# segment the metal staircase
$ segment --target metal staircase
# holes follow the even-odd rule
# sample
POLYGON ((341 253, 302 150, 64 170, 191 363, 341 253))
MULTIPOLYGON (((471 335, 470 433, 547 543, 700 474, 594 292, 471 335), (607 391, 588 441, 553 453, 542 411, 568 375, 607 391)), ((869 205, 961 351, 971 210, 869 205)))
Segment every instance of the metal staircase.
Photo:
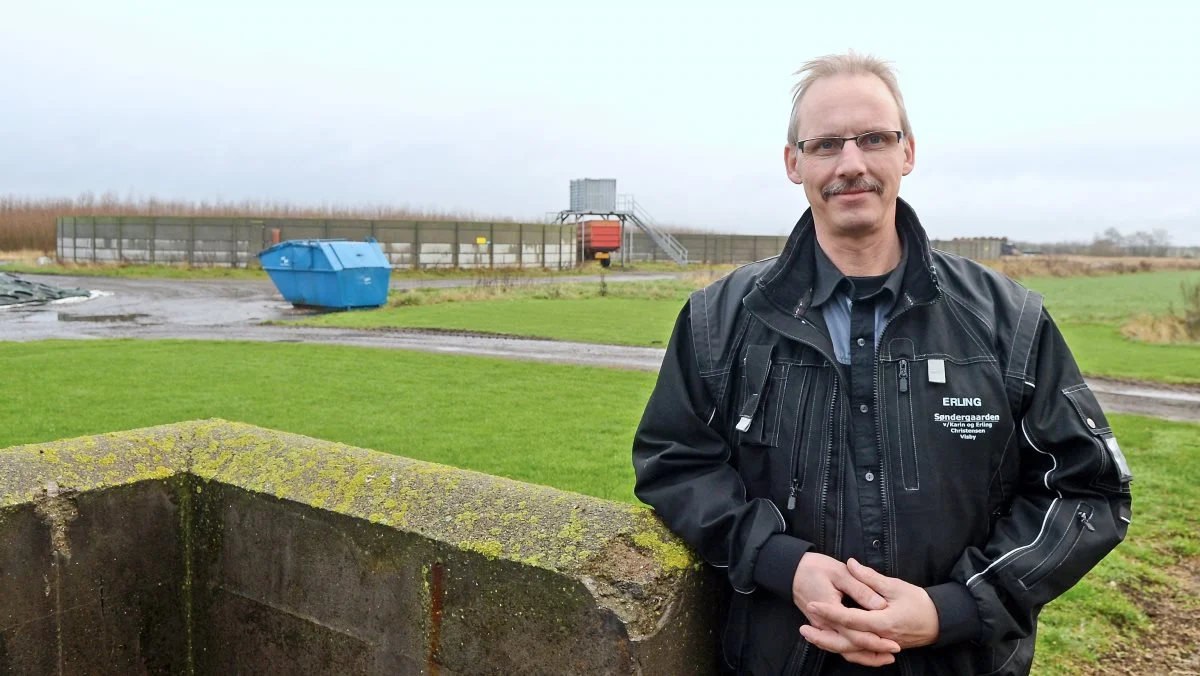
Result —
POLYGON ((618 195, 616 203, 616 213, 622 216, 637 227, 644 233, 666 254, 677 264, 684 265, 688 264, 688 251, 669 233, 658 226, 654 218, 636 202, 632 195, 618 195))

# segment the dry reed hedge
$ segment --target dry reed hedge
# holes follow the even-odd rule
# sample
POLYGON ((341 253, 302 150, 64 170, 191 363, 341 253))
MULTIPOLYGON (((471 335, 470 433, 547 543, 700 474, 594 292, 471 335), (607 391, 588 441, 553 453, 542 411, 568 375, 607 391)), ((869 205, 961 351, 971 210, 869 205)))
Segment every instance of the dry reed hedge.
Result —
POLYGON ((1015 256, 981 262, 1015 279, 1040 276, 1062 277, 1125 274, 1163 270, 1189 270, 1200 269, 1200 259, 1191 258, 1139 257, 1106 257, 1075 255, 1071 256, 1015 256))
POLYGON ((74 198, 34 198, 15 196, 0 196, 0 251, 36 250, 42 252, 52 252, 56 249, 55 236, 55 219, 59 216, 192 216, 274 218, 347 218, 409 220, 514 222, 511 217, 484 217, 468 212, 440 212, 390 205, 344 206, 339 204, 316 206, 274 201, 246 200, 238 202, 225 202, 122 198, 110 192, 97 197, 90 192, 74 198))

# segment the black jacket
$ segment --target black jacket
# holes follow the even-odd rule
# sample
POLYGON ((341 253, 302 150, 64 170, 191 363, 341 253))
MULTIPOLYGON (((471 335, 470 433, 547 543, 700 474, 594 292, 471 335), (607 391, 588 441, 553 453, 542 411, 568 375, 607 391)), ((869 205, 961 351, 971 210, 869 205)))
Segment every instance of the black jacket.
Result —
MULTIPOLYGON (((973 261, 932 250, 913 210, 900 200, 896 226, 909 253, 902 294, 877 343, 874 413, 879 434, 878 509, 861 513, 864 527, 881 532, 876 569, 927 589, 938 610, 942 632, 937 645, 899 653, 901 674, 1027 674, 1032 661, 1036 620, 1041 607, 1074 584, 1124 537, 1130 517, 1129 470, 1102 411, 1037 294, 973 261)), ((634 442, 635 492, 711 565, 725 570, 733 591, 721 643, 728 667, 750 674, 818 674, 826 653, 807 644, 797 631, 805 620, 790 598, 791 579, 801 555, 811 549, 840 559, 844 487, 850 463, 846 375, 820 322, 808 314, 813 284, 813 223, 810 211, 801 218, 779 257, 745 266, 692 295, 679 318, 634 442)))

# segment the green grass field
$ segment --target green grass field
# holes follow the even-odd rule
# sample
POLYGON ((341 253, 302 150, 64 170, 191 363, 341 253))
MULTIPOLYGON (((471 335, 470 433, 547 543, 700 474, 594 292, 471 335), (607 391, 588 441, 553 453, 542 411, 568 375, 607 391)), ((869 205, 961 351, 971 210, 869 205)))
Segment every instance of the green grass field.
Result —
POLYGON ((597 342, 609 345, 664 346, 675 319, 683 305, 683 300, 656 300, 632 298, 590 298, 566 301, 513 298, 409 307, 390 307, 377 313, 352 312, 316 317, 304 323, 326 327, 361 328, 379 328, 381 320, 388 328, 454 329, 582 342, 597 342))
POLYGON ((341 328, 402 328, 451 329, 572 341, 641 346, 663 346, 678 313, 697 284, 689 279, 611 284, 581 283, 542 285, 513 285, 493 284, 463 289, 419 289, 392 293, 387 307, 373 310, 325 314, 288 323, 341 328))
POLYGON ((1119 326, 1115 324, 1083 323, 1061 323, 1060 327, 1083 374, 1180 384, 1200 384, 1200 343, 1182 344, 1154 344, 1139 342, 1126 338, 1119 333, 1119 326))
MULTIPOLYGON (((604 497, 633 503, 630 440, 655 377, 647 373, 335 346, 167 341, 0 342, 0 368, 5 406, 0 408, 0 447, 206 417, 221 417, 604 497)), ((1132 587, 1152 593, 1157 585, 1168 583, 1161 570, 1200 553, 1200 427, 1113 414, 1112 421, 1135 474, 1135 516, 1127 542, 1071 591, 1046 608, 1040 628, 1036 674, 1074 674, 1120 636, 1134 638, 1153 626, 1125 592, 1132 587)))
POLYGON ((1187 271, 1172 270, 1132 274, 1065 277, 1036 277, 1019 280, 1025 285, 1043 294, 1046 306, 1059 323, 1119 323, 1136 314, 1165 312, 1172 303, 1177 311, 1182 301, 1180 286, 1184 282, 1194 284, 1200 282, 1200 271, 1187 271))
POLYGON ((1160 314, 1172 309, 1179 313, 1183 299, 1180 289, 1181 283, 1200 284, 1200 271, 1163 271, 1150 273, 1088 277, 1030 278, 1023 283, 1045 295, 1045 305, 1060 327, 1084 374, 1174 383, 1200 384, 1200 343, 1182 344, 1153 344, 1136 341, 1120 335, 1120 326, 1136 314, 1160 314))
POLYGON ((686 299, 685 295, 681 299, 663 300, 628 298, 583 298, 566 301, 532 298, 506 298, 493 300, 444 303, 411 307, 388 307, 377 311, 328 314, 296 322, 316 326, 351 328, 406 328, 463 330, 559 340, 634 346, 664 346, 675 319, 686 299))
POLYGON ((30 343, 0 342, 0 447, 210 417, 241 421, 617 500, 633 500, 630 442, 655 376, 649 373, 337 346, 130 340, 126 341, 50 341, 30 343))
MULTIPOLYGON (((415 328, 464 330, 574 341, 647 346, 663 346, 676 316, 692 290, 712 277, 667 282, 612 284, 604 297, 597 283, 562 285, 547 289, 528 286, 477 289, 469 293, 452 290, 426 290, 393 294, 389 306, 378 310, 328 314, 296 322, 316 326, 355 328, 415 328)), ((1163 345, 1144 343, 1122 337, 1119 326, 1138 313, 1162 313, 1173 307, 1178 311, 1182 298, 1180 283, 1200 283, 1200 271, 1166 271, 1149 273, 1087 277, 1042 277, 1023 280, 1026 285, 1044 294, 1046 306, 1065 335, 1085 374, 1173 383, 1200 383, 1200 343, 1163 345)))

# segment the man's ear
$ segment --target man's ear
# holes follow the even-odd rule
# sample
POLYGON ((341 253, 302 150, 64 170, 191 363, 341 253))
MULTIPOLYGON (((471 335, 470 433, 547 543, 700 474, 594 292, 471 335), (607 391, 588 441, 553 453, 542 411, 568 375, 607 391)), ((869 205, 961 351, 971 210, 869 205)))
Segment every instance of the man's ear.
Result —
POLYGON ((905 160, 902 171, 903 176, 909 175, 915 166, 915 138, 910 135, 906 137, 904 144, 905 156, 905 160))
POLYGON ((798 148, 791 145, 786 145, 784 151, 785 170, 789 180, 798 185, 803 184, 803 178, 800 169, 800 154, 798 148))

